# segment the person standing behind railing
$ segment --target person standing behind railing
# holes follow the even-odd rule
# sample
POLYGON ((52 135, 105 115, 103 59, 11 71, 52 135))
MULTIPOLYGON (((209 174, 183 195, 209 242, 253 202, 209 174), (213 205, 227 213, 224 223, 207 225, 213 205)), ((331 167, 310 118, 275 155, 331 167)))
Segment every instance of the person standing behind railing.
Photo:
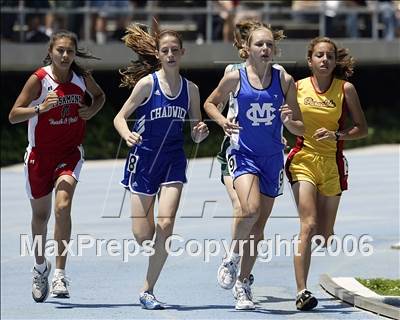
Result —
POLYGON ((294 0, 292 2, 292 15, 294 19, 300 22, 317 23, 319 20, 319 16, 318 18, 320 7, 321 9, 320 1, 316 1, 294 0), (311 13, 305 12, 305 11, 309 10, 311 13))
MULTIPOLYGON (((45 30, 45 13, 30 13, 26 15, 26 21, 28 26, 28 30, 25 34, 25 42, 46 42, 50 39, 48 35, 46 35, 45 30)), ((49 1, 45 0, 34 0, 30 1, 25 1, 24 6, 29 9, 49 9, 50 7, 49 1)))
MULTIPOLYGON (((399 18, 396 17, 396 10, 395 3, 390 0, 380 0, 378 5, 380 13, 380 17, 384 27, 382 34, 382 36, 385 40, 392 41, 396 36, 396 30, 400 25, 399 18)), ((398 5, 400 9, 400 1, 397 1, 397 5, 398 5)))
MULTIPOLYGON (((1 39, 3 40, 7 40, 12 41, 16 40, 16 35, 14 34, 13 27, 17 20, 17 15, 14 13, 7 13, 1 12, 1 17, 0 22, 1 24, 0 29, 1 39)), ((17 8, 19 4, 15 1, 11 0, 0 0, 0 5, 2 8, 5 7, 17 8)))
POLYGON ((76 10, 82 9, 85 4, 85 0, 48 0, 51 8, 46 15, 45 20, 45 34, 49 37, 56 31, 62 29, 66 29, 70 30, 75 33, 80 40, 82 34, 83 18, 82 13, 77 13, 73 12, 74 8, 76 10), (56 9, 59 12, 55 12, 56 9))
POLYGON ((97 12, 94 16, 94 22, 95 40, 97 44, 104 44, 108 41, 107 28, 107 24, 109 19, 116 19, 116 26, 121 30, 125 30, 129 21, 130 17, 130 13, 132 10, 133 1, 127 0, 89 0, 90 7, 95 8, 97 12))
POLYGON ((234 23, 236 6, 237 6, 239 1, 235 0, 231 0, 227 1, 223 0, 213 2, 213 3, 218 11, 218 15, 214 29, 214 33, 213 38, 216 40, 221 40, 219 34, 222 34, 222 41, 227 42, 233 41, 234 23))
MULTIPOLYGON (((346 24, 346 36, 352 38, 358 38, 360 35, 359 28, 360 30, 359 22, 361 19, 365 19, 361 15, 356 12, 351 12, 351 11, 346 13, 345 26, 346 24)), ((344 2, 345 8, 354 9, 362 8, 366 8, 367 4, 366 0, 349 0, 344 2)))

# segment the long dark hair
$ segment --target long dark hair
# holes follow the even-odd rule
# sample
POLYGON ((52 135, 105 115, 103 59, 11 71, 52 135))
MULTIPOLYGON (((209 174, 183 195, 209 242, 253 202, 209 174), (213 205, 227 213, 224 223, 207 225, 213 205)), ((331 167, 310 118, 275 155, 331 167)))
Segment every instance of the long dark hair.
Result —
MULTIPOLYGON (((100 58, 94 56, 90 53, 84 49, 78 48, 78 42, 76 34, 67 30, 60 30, 53 33, 50 39, 48 47, 50 51, 51 51, 56 41, 61 38, 67 38, 73 41, 76 51, 76 56, 81 58, 90 59, 95 59, 100 60, 100 58)), ((71 63, 71 69, 78 75, 85 76, 90 74, 90 71, 77 64, 75 60, 71 63)), ((52 62, 49 52, 45 58, 44 57, 43 64, 46 66, 51 64, 52 62)))
POLYGON ((182 39, 179 33, 173 30, 164 30, 160 32, 151 34, 146 25, 135 23, 127 27, 126 34, 122 39, 127 47, 133 50, 137 54, 138 58, 136 61, 131 61, 131 64, 124 69, 120 69, 119 72, 122 76, 121 80, 120 87, 124 87, 133 88, 140 79, 160 69, 161 67, 160 61, 156 58, 156 53, 159 49, 159 43, 160 39, 169 34, 179 40, 180 49, 183 47, 182 39))
POLYGON ((334 41, 327 37, 317 37, 312 39, 309 44, 307 50, 307 59, 311 59, 314 48, 318 43, 330 43, 334 47, 335 53, 336 66, 333 72, 334 76, 341 79, 345 80, 352 76, 354 72, 355 59, 349 54, 349 50, 346 48, 339 48, 334 41))

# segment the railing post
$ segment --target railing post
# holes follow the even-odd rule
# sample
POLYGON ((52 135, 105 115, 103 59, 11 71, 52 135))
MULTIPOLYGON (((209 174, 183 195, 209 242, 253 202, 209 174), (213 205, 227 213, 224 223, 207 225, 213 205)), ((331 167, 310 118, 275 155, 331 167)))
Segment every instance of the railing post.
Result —
POLYGON ((90 0, 85 0, 85 4, 84 9, 85 7, 84 14, 84 40, 85 42, 89 42, 91 39, 91 25, 90 6, 90 0))
POLYGON ((325 16, 326 9, 326 5, 325 1, 321 1, 323 2, 320 2, 319 16, 319 36, 326 36, 326 14, 325 16))
MULTIPOLYGON (((150 31, 150 29, 152 29, 153 25, 154 25, 153 20, 154 15, 153 14, 152 10, 154 7, 154 1, 150 0, 151 1, 147 1, 146 6, 147 12, 147 25, 150 31)), ((151 30, 153 31, 153 32, 156 30, 151 30)), ((157 6, 158 8, 158 5, 157 6)))
POLYGON ((18 8, 18 18, 20 26, 19 33, 19 40, 20 42, 24 42, 24 33, 25 19, 26 15, 24 5, 24 1, 19 1, 18 8))
POLYGON ((372 38, 375 40, 377 40, 379 36, 378 33, 379 14, 379 5, 378 1, 374 1, 373 5, 372 16, 372 38))
POLYGON ((209 44, 212 42, 212 27, 213 29, 212 22, 212 2, 211 0, 207 0, 207 4, 206 23, 206 43, 209 44))
POLYGON ((262 11, 263 9, 262 16, 262 21, 266 21, 268 25, 269 23, 270 25, 270 12, 269 14, 270 10, 269 11, 270 7, 270 3, 267 1, 265 1, 264 5, 262 11))
MULTIPOLYGON (((15 7, 2 7, 2 14, 15 14, 17 22, 20 26, 18 31, 14 34, 17 38, 19 42, 24 42, 26 33, 25 25, 27 15, 32 14, 46 14, 49 10, 45 8, 28 8, 25 6, 26 2, 22 0, 14 0, 19 4, 15 7)), ((375 40, 379 39, 379 20, 383 9, 378 2, 375 2, 367 8, 354 8, 346 9, 340 8, 336 13, 348 16, 350 14, 357 16, 361 14, 363 15, 368 14, 371 18, 371 39, 375 40)), ((191 14, 198 15, 205 15, 205 43, 209 44, 213 42, 213 16, 216 11, 212 0, 206 0, 206 7, 199 8, 195 11, 188 8, 180 8, 176 11, 183 15, 191 14)), ((83 22, 83 35, 82 37, 85 42, 91 42, 92 26, 92 14, 96 13, 95 8, 91 7, 90 0, 84 0, 84 7, 76 8, 66 8, 64 12, 67 14, 82 14, 84 19, 83 22)), ((146 14, 146 18, 148 26, 153 26, 153 14, 155 18, 160 14, 170 15, 177 13, 173 10, 161 8, 159 5, 162 1, 152 0, 147 2, 146 8, 138 8, 137 13, 142 14, 146 14)), ((320 2, 318 12, 314 9, 304 9, 299 12, 306 14, 318 15, 318 30, 320 36, 326 36, 329 31, 326 24, 327 20, 326 12, 327 6, 325 2, 320 2)), ((290 8, 279 8, 271 7, 271 3, 265 2, 263 8, 259 10, 265 20, 269 21, 272 15, 278 13, 291 14, 290 8)), ((116 12, 116 9, 110 8, 109 12, 116 12)), ((57 13, 61 11, 53 9, 52 12, 57 13)))

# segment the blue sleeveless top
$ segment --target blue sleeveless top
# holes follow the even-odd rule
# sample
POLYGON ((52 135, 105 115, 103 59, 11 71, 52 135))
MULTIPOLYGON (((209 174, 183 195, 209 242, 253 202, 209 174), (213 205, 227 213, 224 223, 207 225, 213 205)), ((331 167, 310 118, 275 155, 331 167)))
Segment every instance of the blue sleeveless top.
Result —
POLYGON ((188 81, 184 78, 180 76, 181 82, 181 86, 178 94, 174 97, 167 96, 163 91, 158 80, 157 72, 152 73, 153 81, 152 91, 147 100, 138 107, 135 112, 135 123, 132 130, 138 133, 142 136, 142 143, 138 144, 137 148, 148 151, 159 151, 160 149, 168 151, 175 150, 183 148, 183 131, 184 121, 190 105, 189 94, 188 81))
POLYGON ((283 125, 280 116, 280 108, 284 103, 285 98, 281 87, 280 72, 281 71, 272 66, 271 71, 272 73, 270 85, 264 89, 257 89, 251 86, 247 73, 247 68, 240 69, 240 87, 234 99, 234 104, 236 119, 242 129, 236 134, 232 135, 231 144, 232 148, 249 155, 260 156, 269 156, 283 151, 284 147, 282 140, 283 125))

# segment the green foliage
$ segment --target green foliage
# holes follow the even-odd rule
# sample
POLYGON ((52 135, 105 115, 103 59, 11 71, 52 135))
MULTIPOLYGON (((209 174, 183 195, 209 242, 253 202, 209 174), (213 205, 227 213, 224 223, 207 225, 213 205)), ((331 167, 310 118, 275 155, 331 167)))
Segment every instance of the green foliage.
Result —
MULTIPOLYGON (((86 135, 83 143, 85 151, 85 159, 105 159, 116 158, 118 152, 121 139, 113 124, 113 119, 116 113, 110 105, 106 103, 106 105, 91 119, 87 122, 86 131, 86 135)), ((126 147, 126 151, 123 155, 124 158, 127 153, 127 148, 124 143, 122 147, 126 147)))
POLYGON ((398 279, 394 280, 392 279, 376 278, 370 279, 366 279, 356 278, 357 282, 358 281, 363 285, 376 293, 380 295, 389 296, 400 296, 400 280, 398 279))
POLYGON ((185 139, 184 142, 184 146, 185 152, 188 158, 211 157, 215 156, 220 150, 221 143, 224 135, 223 130, 216 124, 209 120, 205 122, 209 128, 210 133, 208 137, 199 144, 194 143, 191 138, 191 134, 190 125, 187 120, 184 130, 184 135, 185 139))
MULTIPOLYGON (((400 143, 400 103, 399 96, 394 90, 388 90, 387 84, 396 83, 399 72, 399 66, 384 66, 380 65, 371 67, 363 66, 358 68, 354 80, 365 112, 369 127, 369 134, 367 138, 345 142, 345 149, 376 144, 400 143), (374 78, 379 67, 380 81, 370 81, 374 78)), ((121 140, 113 125, 113 118, 129 95, 130 91, 118 87, 120 77, 117 71, 97 71, 94 78, 105 91, 107 96, 107 103, 100 112, 87 123, 86 137, 84 143, 86 159, 124 158, 128 151, 128 147, 121 140)), ((8 114, 23 85, 30 75, 31 71, 25 72, 1 72, 1 79, 2 95, 0 95, 1 151, 1 166, 22 162, 27 143, 27 123, 12 125, 8 122, 8 114)), ((215 156, 219 150, 223 135, 222 129, 212 122, 208 122, 210 130, 210 136, 200 144, 196 145, 191 141, 189 125, 185 125, 185 150, 188 157, 196 157, 215 156)), ((199 85, 202 101, 217 85, 223 70, 213 69, 187 69, 187 77, 199 85)), ((296 80, 308 74, 308 69, 295 68, 290 71, 296 80)), ((296 138, 286 131, 284 134, 288 141, 288 145, 292 147, 296 138)))
MULTIPOLYGON (((123 142, 120 149, 121 138, 113 126, 113 119, 117 111, 111 105, 106 103, 102 110, 93 118, 87 122, 87 126, 86 137, 84 141, 85 153, 85 159, 97 159, 124 158, 127 154, 128 148, 123 142)), ((400 108, 394 108, 392 110, 376 107, 378 108, 369 108, 366 113, 369 126, 369 134, 367 138, 353 141, 346 141, 345 145, 345 149, 376 144, 393 143, 400 143, 400 108)), ((5 108, 1 110, 1 166, 22 162, 25 149, 27 145, 27 123, 22 123, 13 126, 9 123, 7 118, 9 110, 5 108)), ((199 145, 194 144, 190 137, 190 126, 188 121, 185 126, 185 151, 188 158, 197 157, 210 157, 214 156, 218 153, 223 136, 223 132, 221 128, 211 121, 207 121, 210 131, 209 137, 199 145)), ((294 146, 295 141, 295 137, 285 130, 284 134, 290 147, 294 146)))
POLYGON ((27 125, 23 125, 13 128, 9 126, 2 125, 1 132, 1 166, 17 163, 23 162, 24 153, 26 148, 28 144, 27 139, 27 125))

